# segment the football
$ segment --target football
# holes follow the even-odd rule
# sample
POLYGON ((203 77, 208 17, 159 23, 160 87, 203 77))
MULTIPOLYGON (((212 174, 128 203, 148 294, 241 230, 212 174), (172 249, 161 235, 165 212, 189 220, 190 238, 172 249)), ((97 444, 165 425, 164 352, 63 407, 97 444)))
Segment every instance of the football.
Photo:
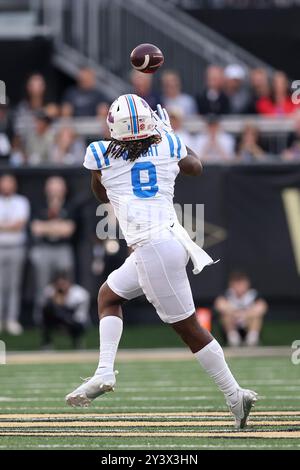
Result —
POLYGON ((154 73, 160 68, 164 61, 164 57, 162 52, 156 45, 150 44, 144 43, 146 44, 141 44, 134 48, 130 56, 131 63, 134 69, 144 73, 154 73))

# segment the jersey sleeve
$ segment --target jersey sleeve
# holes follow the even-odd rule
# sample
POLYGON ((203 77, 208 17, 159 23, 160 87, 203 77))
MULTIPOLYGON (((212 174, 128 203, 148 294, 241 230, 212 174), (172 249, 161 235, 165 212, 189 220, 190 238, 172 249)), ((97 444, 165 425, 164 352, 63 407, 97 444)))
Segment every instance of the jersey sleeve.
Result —
POLYGON ((109 158, 105 155, 106 147, 102 141, 94 142, 89 145, 86 150, 83 166, 90 170, 100 170, 110 165, 109 158))
POLYGON ((93 152, 91 148, 91 145, 89 145, 86 150, 83 166, 88 169, 91 170, 98 170, 100 169, 98 165, 97 161, 93 152))

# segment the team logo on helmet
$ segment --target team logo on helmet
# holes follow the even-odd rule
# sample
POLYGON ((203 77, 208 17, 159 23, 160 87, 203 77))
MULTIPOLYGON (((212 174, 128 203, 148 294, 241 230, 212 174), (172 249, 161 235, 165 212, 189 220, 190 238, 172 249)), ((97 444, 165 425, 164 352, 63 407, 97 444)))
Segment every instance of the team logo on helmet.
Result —
POLYGON ((109 111, 108 116, 108 122, 113 123, 114 123, 114 118, 111 111, 109 111))

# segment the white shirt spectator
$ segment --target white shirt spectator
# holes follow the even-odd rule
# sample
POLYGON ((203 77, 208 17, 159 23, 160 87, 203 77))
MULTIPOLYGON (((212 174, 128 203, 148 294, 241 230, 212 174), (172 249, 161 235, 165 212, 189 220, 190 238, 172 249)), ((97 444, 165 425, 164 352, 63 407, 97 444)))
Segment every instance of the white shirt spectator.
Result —
POLYGON ((8 138, 5 133, 0 133, 0 156, 8 156, 11 150, 11 146, 8 138))
POLYGON ((181 138, 185 145, 192 149, 193 149, 194 136, 189 133, 183 126, 184 120, 184 115, 181 109, 177 108, 167 108, 167 110, 169 117, 171 126, 176 135, 181 138))
POLYGON ((220 130, 215 136, 213 140, 209 134, 200 135, 196 137, 193 143, 193 149, 202 159, 210 162, 231 161, 234 159, 234 155, 235 141, 233 137, 229 134, 220 130))
POLYGON ((163 99, 164 107, 168 108, 166 109, 173 108, 177 108, 181 110, 184 116, 188 116, 197 114, 197 105, 195 99, 191 96, 187 94, 183 93, 171 98, 165 97, 163 99))
POLYGON ((30 212, 30 205, 28 199, 21 195, 15 194, 10 196, 6 196, 0 195, 0 226, 11 225, 20 222, 24 222, 24 228, 19 231, 12 231, 0 230, 0 247, 9 246, 17 246, 24 245, 26 241, 26 230, 25 223, 29 220, 30 212))

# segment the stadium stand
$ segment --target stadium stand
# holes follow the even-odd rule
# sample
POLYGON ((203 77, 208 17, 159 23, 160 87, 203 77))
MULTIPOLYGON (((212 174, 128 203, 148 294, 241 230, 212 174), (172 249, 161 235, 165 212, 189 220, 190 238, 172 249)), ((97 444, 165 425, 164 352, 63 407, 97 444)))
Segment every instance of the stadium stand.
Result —
MULTIPOLYGON (((231 220, 223 218, 224 198, 229 197, 227 186, 230 180, 236 197, 242 197, 241 184, 266 178, 272 195, 272 185, 277 185, 276 197, 280 198, 286 180, 293 181, 293 176, 299 172, 299 107, 291 81, 287 74, 273 67, 184 12, 196 6, 194 1, 169 1, 159 6, 157 1, 129 0, 125 2, 94 0, 72 2, 28 1, 0 2, 0 9, 7 21, 18 21, 23 27, 13 33, 9 27, 1 28, 0 49, 14 47, 19 70, 18 81, 8 53, 4 58, 3 77, 7 85, 7 102, 0 105, 0 145, 1 171, 16 174, 21 192, 39 212, 44 206, 43 186, 49 176, 64 176, 68 182, 72 213, 75 206, 77 230, 69 238, 75 255, 75 279, 91 291, 94 301, 99 282, 127 253, 122 242, 113 247, 106 241, 95 240, 93 233, 96 222, 95 205, 90 196, 88 177, 81 168, 85 145, 94 139, 109 136, 105 120, 109 103, 119 94, 127 90, 136 91, 155 106, 159 100, 167 107, 174 126, 190 147, 201 153, 212 182, 209 189, 205 182, 199 191, 195 184, 191 203, 214 200, 214 190, 219 196, 213 208, 208 203, 206 228, 211 238, 212 250, 230 259, 232 248, 227 234, 229 230, 239 232, 239 228, 231 225, 231 220), (140 40, 145 29, 153 42, 157 42, 164 51, 167 66, 161 73, 153 77, 131 74, 128 53, 140 40), (77 218, 85 223, 80 230, 77 218), (121 18, 126 27, 119 28, 121 18)), ((262 274, 257 272, 249 259, 244 267, 270 303, 296 295, 296 271, 282 281, 279 292, 270 287, 271 265, 262 274)), ((235 265, 220 269, 214 288, 210 288, 210 275, 203 279, 205 295, 202 301, 209 304, 224 286, 230 269, 235 265)), ((22 323, 31 324, 34 282, 31 274, 24 287, 22 323)), ((223 8, 227 7, 247 8, 247 2, 197 2, 197 8, 223 8)), ((282 213, 277 212, 274 222, 284 224, 284 237, 288 240, 289 228, 282 213)), ((298 2, 277 2, 260 2, 267 6, 287 7, 298 2)), ((189 188, 180 180, 178 194, 188 194, 189 188)), ((32 232, 27 245, 32 250, 36 242, 32 232)), ((239 247, 236 263, 243 258, 243 247, 239 247)), ((293 246, 287 245, 291 259, 295 254, 293 246)), ((27 261, 26 270, 32 274, 34 267, 27 261)), ((287 197, 285 208, 288 214, 289 204, 287 197)))

